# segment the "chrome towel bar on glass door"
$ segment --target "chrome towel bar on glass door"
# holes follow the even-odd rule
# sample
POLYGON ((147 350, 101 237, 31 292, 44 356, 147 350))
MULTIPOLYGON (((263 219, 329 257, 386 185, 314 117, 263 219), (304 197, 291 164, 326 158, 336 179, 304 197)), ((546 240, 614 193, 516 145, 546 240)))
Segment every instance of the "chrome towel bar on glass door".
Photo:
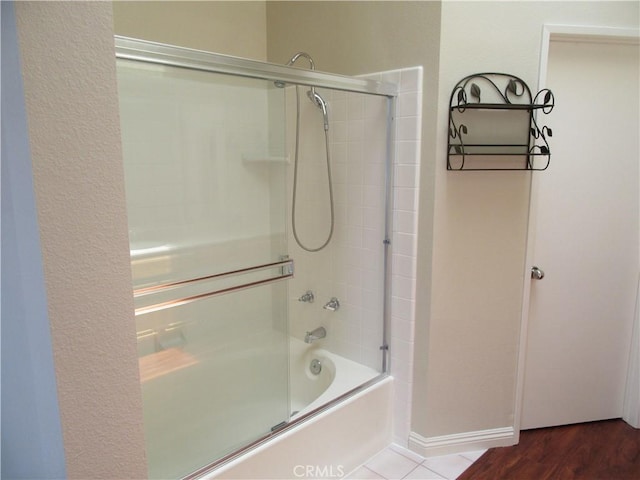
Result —
POLYGON ((247 282, 237 285, 211 290, 195 295, 186 296, 141 307, 135 309, 135 316, 140 315, 178 306, 214 296, 276 282, 293 277, 293 259, 287 259, 281 261, 214 274, 191 279, 136 289, 133 290, 134 298, 139 298, 149 295, 189 286, 203 282, 213 280, 219 280, 275 268, 280 268, 280 274, 269 278, 247 282))

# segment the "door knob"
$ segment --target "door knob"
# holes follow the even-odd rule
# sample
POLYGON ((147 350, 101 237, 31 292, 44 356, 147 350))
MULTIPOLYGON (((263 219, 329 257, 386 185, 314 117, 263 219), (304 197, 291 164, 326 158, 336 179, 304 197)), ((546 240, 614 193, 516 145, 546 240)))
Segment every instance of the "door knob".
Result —
POLYGON ((540 267, 534 266, 531 269, 531 278, 533 279, 540 280, 544 278, 544 271, 539 268, 540 267))

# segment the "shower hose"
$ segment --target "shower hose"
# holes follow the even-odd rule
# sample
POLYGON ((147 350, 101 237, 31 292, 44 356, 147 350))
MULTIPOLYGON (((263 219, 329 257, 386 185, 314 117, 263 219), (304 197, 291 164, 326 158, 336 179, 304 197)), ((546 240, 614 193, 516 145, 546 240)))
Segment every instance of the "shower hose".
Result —
POLYGON ((294 169, 293 189, 292 198, 292 231, 297 244, 304 250, 308 252, 318 252, 325 248, 330 242, 334 232, 335 220, 333 191, 332 184, 332 178, 330 160, 330 153, 328 131, 328 126, 326 123, 324 129, 326 156, 326 161, 329 193, 330 213, 330 230, 328 236, 322 245, 316 248, 311 248, 303 244, 297 233, 296 220, 297 188, 298 178, 299 148, 300 124, 300 105, 299 86, 296 84, 296 129, 295 146, 294 169))

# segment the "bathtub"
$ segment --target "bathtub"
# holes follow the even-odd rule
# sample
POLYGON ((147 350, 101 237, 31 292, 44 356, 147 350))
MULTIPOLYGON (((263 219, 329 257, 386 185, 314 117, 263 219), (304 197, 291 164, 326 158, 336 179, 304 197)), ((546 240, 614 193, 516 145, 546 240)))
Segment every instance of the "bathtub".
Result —
POLYGON ((291 337, 290 342, 290 392, 291 420, 294 420, 343 395, 357 387, 370 381, 379 376, 379 372, 371 368, 325 350, 320 343, 309 345, 298 339, 291 337), (320 362, 321 370, 317 375, 311 371, 311 363, 315 360, 320 362))
MULTIPOLYGON (((256 441, 240 455, 230 454, 209 467, 204 467, 184 478, 297 478, 293 469, 299 465, 317 465, 321 469, 326 465, 334 465, 334 469, 314 471, 314 479, 321 473, 337 474, 337 467, 345 474, 391 442, 391 379, 382 377, 377 371, 325 350, 322 340, 310 345, 289 336, 289 405, 283 405, 282 414, 290 419, 279 430, 256 441), (315 374, 309 367, 314 360, 322 367, 315 374), (343 400, 330 407, 325 405, 340 396, 343 400), (370 386, 362 391, 353 392, 365 383, 370 386), (311 459, 308 451, 316 453, 311 459)), ((253 395, 248 403, 230 404, 227 395, 212 395, 211 386, 201 380, 208 376, 227 388, 233 385, 235 376, 255 373, 255 358, 268 343, 264 333, 254 339, 246 338, 245 343, 252 346, 251 355, 240 355, 237 348, 211 350, 199 349, 195 339, 185 345, 184 350, 173 348, 156 354, 180 354, 180 368, 157 377, 141 375, 145 405, 145 429, 150 478, 178 478, 192 471, 194 465, 209 465, 215 452, 226 453, 230 442, 241 446, 247 443, 241 439, 254 439, 255 424, 273 424, 263 418, 248 415, 240 421, 232 421, 241 417, 235 409, 251 408, 254 413, 262 414, 261 404, 274 400, 262 395, 253 395), (214 431, 228 433, 211 437, 214 431)), ((269 369, 261 369, 254 388, 266 388, 272 381, 269 369)), ((287 343, 287 338, 274 331, 273 335, 287 343)), ((141 366, 147 357, 142 356, 141 366)), ((264 415, 274 415, 267 410, 264 415)))
POLYGON ((289 426, 256 444, 242 455, 230 459, 214 470, 205 474, 199 473, 193 477, 209 479, 256 479, 340 478, 388 445, 391 441, 392 378, 382 376, 375 370, 335 354, 323 348, 321 342, 311 345, 291 337, 290 373, 291 417, 289 426), (322 368, 319 374, 314 374, 309 367, 314 359, 319 360, 322 368), (332 405, 326 404, 341 396, 341 400, 332 405), (366 383, 366 388, 357 389, 366 383))

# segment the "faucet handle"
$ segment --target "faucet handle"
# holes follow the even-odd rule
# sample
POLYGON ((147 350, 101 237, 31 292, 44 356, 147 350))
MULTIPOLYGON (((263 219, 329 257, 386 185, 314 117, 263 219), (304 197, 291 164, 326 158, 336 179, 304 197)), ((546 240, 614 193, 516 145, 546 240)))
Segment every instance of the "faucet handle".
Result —
POLYGON ((322 307, 325 309, 331 311, 335 311, 339 309, 340 308, 340 304, 339 300, 335 297, 332 297, 329 302, 328 302, 322 307))
POLYGON ((313 293, 311 290, 307 290, 303 295, 298 298, 298 301, 303 302, 309 303, 313 303, 315 298, 313 293))

